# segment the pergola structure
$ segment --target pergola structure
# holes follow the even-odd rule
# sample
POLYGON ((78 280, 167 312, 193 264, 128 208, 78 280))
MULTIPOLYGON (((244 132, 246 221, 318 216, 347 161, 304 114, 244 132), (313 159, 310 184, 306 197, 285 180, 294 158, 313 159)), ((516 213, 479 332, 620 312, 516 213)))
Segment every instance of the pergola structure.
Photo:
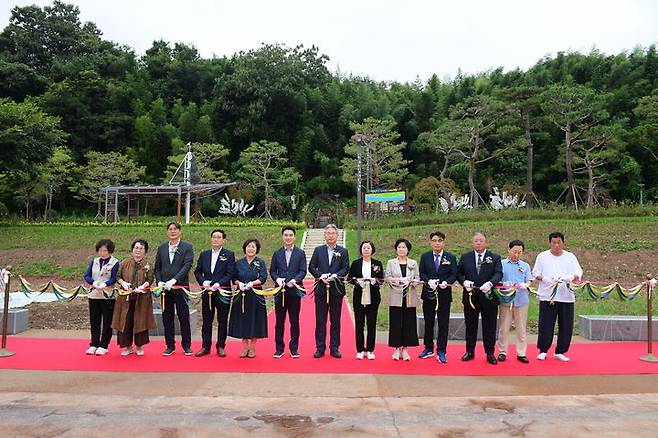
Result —
POLYGON ((185 185, 183 184, 152 186, 110 186, 99 188, 105 194, 105 208, 104 218, 105 222, 111 221, 116 222, 119 220, 119 202, 121 197, 125 197, 127 206, 127 218, 129 221, 131 216, 139 216, 139 199, 143 197, 170 197, 175 196, 177 199, 177 212, 178 222, 181 223, 181 211, 182 197, 189 194, 195 196, 195 217, 199 212, 199 198, 213 195, 228 187, 237 184, 234 182, 228 183, 202 184, 185 185), (131 201, 136 201, 133 207, 131 209, 131 201))

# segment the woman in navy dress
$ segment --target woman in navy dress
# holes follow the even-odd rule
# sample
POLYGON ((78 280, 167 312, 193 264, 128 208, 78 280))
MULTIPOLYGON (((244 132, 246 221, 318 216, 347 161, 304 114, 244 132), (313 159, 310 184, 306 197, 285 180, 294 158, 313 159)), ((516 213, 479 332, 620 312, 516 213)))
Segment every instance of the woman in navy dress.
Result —
POLYGON ((253 289, 261 289, 267 278, 267 268, 264 260, 257 256, 261 245, 257 239, 247 239, 242 246, 245 257, 236 262, 236 276, 233 283, 240 289, 232 304, 228 335, 232 337, 241 338, 243 347, 240 357, 254 358, 256 354, 255 350, 257 338, 267 338, 267 312, 264 297, 256 294, 253 289))

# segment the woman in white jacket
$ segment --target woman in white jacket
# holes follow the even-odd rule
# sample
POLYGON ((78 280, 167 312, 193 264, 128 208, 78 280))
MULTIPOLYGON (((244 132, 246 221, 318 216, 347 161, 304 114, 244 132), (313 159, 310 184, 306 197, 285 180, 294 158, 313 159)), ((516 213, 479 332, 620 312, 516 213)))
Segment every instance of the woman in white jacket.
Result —
POLYGON ((398 361, 401 356, 404 361, 409 361, 410 357, 407 347, 419 345, 416 324, 416 307, 418 300, 416 286, 421 284, 418 263, 414 260, 407 257, 413 245, 406 239, 398 239, 395 244, 397 258, 387 261, 385 280, 390 286, 389 299, 389 346, 395 348, 392 358, 398 361))

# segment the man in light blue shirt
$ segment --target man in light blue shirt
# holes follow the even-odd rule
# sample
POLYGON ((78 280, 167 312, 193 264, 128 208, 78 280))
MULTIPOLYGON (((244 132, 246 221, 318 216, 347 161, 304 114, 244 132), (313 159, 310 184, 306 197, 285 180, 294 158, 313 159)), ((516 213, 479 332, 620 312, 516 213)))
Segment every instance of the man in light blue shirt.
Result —
POLYGON ((514 299, 500 300, 499 315, 499 326, 498 341, 499 353, 498 360, 502 362, 506 360, 509 342, 509 333, 512 321, 514 322, 517 339, 516 351, 518 360, 523 363, 529 363, 526 354, 527 345, 526 334, 526 329, 529 301, 527 289, 533 279, 530 265, 520 259, 524 250, 524 243, 519 240, 514 240, 509 243, 508 257, 502 260, 503 276, 503 286, 516 286, 516 293, 514 299))

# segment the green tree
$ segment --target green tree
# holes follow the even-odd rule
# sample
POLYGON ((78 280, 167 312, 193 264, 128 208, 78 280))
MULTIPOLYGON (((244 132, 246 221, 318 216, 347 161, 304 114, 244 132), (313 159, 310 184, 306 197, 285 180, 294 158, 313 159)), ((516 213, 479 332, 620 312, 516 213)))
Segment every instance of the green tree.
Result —
POLYGON ((243 163, 238 175, 254 187, 262 190, 264 198, 263 205, 263 215, 268 218, 272 219, 271 209, 274 192, 277 188, 293 185, 299 180, 300 176, 298 172, 292 167, 286 166, 288 162, 286 147, 276 142, 262 140, 258 142, 252 142, 250 146, 241 153, 240 161, 243 163))
MULTIPOLYGON (((193 154, 192 177, 192 183, 222 183, 227 182, 228 176, 224 170, 219 168, 228 154, 228 149, 224 146, 220 144, 196 143, 190 143, 190 150, 193 154)), ((168 183, 183 161, 187 152, 186 146, 180 153, 168 157, 169 164, 163 182, 168 183)), ((182 181, 183 177, 183 169, 181 167, 177 174, 176 181, 182 181)))
POLYGON ((54 151, 51 157, 41 166, 40 177, 46 184, 46 196, 44 212, 44 220, 48 220, 52 208, 52 204, 55 194, 59 193, 62 189, 67 187, 72 182, 74 163, 70 150, 65 147, 57 147, 54 151))

